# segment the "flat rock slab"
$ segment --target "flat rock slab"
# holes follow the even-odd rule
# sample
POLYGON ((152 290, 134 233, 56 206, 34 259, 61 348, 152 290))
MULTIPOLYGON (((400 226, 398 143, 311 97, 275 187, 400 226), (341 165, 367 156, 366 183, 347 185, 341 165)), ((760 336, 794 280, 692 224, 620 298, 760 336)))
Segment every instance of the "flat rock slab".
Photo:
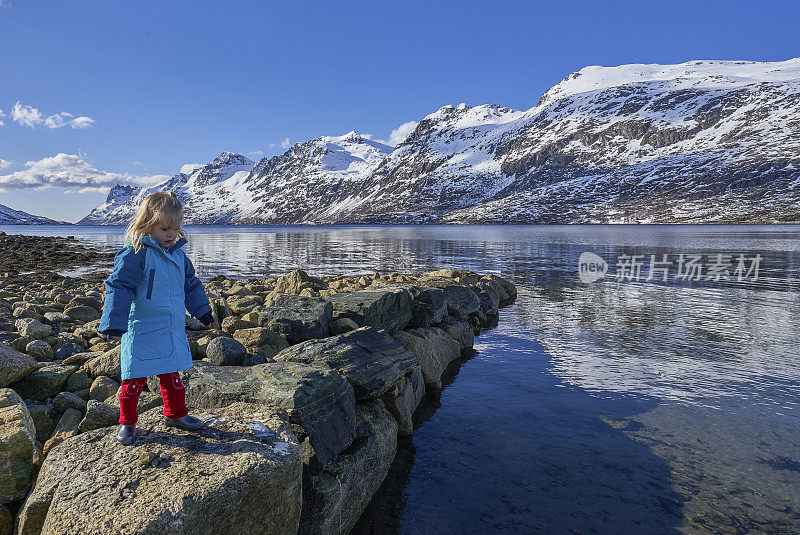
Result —
POLYGON ((18 394, 13 389, 1 388, 0 396, 0 503, 4 504, 23 498, 28 490, 32 473, 35 436, 35 425, 26 405, 18 394))
MULTIPOLYGON (((287 410, 291 422, 299 425, 307 434, 321 464, 327 464, 355 439, 355 399, 352 386, 345 378, 327 367, 293 362, 275 362, 249 366, 216 366, 199 360, 191 369, 181 373, 186 390, 186 402, 190 409, 218 406, 223 406, 236 401, 241 401, 281 407, 287 410)), ((158 378, 151 378, 148 383, 151 390, 158 391, 158 378)))
POLYGON ((0 343, 0 388, 3 388, 23 378, 38 369, 39 365, 34 357, 19 352, 5 344, 0 343))
POLYGON ((53 398, 61 391, 64 384, 69 376, 79 368, 75 365, 45 364, 37 370, 9 386, 17 391, 23 399, 31 399, 39 401, 43 401, 47 398, 53 398))
POLYGON ((115 428, 101 429, 68 438, 50 451, 43 464, 35 487, 24 503, 19 516, 18 534, 101 534, 114 533, 137 534, 294 534, 298 531, 302 496, 302 467, 300 450, 284 410, 245 403, 236 403, 226 407, 208 409, 203 417, 206 423, 201 429, 191 432, 164 427, 159 408, 148 411, 139 418, 137 439, 132 446, 122 446, 115 441, 115 428))
POLYGON ((299 534, 304 535, 336 535, 348 533, 355 524, 386 476, 396 453, 397 439, 397 424, 380 401, 372 400, 356 405, 357 425, 357 437, 352 446, 338 459, 317 475, 306 475, 303 487, 303 507, 299 534))
POLYGON ((321 298, 292 295, 279 295, 273 299, 272 304, 261 312, 259 316, 259 325, 267 328, 281 335, 290 343, 296 343, 306 340, 327 337, 330 333, 330 325, 333 307, 331 303, 321 298))
POLYGON ((424 395, 423 376, 416 356, 390 335, 388 331, 371 327, 363 327, 353 331, 325 339, 308 341, 288 348, 275 355, 275 362, 290 361, 329 366, 347 378, 352 385, 357 400, 381 398, 400 425, 402 434, 409 434, 412 429, 411 416, 424 395))
POLYGON ((282 350, 274 358, 276 362, 289 361, 328 366, 346 377, 353 386, 357 400, 377 398, 394 387, 417 363, 416 357, 405 347, 392 338, 386 330, 369 327, 363 327, 352 331, 324 339, 307 341, 282 350))
POLYGON ((338 317, 348 317, 354 320, 359 325, 385 329, 391 332, 401 330, 407 326, 412 317, 412 295, 406 288, 398 287, 388 287, 377 289, 368 289, 351 292, 338 293, 328 296, 327 300, 331 302, 338 317))

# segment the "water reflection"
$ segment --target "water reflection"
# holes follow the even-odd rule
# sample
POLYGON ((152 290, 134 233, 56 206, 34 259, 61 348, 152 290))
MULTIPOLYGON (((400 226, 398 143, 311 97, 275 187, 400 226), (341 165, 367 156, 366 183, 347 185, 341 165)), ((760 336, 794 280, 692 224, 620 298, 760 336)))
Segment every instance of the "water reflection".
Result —
MULTIPOLYGON (((459 368, 440 399, 428 399, 412 438, 401 442, 392 472, 354 533, 432 532, 615 533, 800 532, 800 419, 798 415, 800 318, 800 229, 796 226, 630 226, 230 227, 186 227, 191 239, 185 248, 201 276, 275 276, 297 267, 319 274, 389 271, 408 272, 454 267, 501 274, 519 286, 518 302, 501 312, 500 326, 476 338, 477 355, 459 368), (763 261, 758 281, 618 281, 607 279, 584 285, 577 278, 577 260, 583 251, 592 251, 611 263, 621 254, 762 254, 763 261)), ((113 250, 120 246, 123 227, 5 227, 1 231, 70 235, 113 250)))

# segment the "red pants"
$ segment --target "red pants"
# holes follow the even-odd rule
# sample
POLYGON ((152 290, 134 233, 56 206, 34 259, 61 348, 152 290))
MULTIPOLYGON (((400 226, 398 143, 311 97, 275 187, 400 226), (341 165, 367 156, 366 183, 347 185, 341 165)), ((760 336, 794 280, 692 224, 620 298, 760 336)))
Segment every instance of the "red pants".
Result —
MULTIPOLYGON (((185 389, 178 372, 158 375, 160 382, 160 388, 164 406, 163 412, 166 417, 172 419, 180 418, 187 415, 188 411, 185 404, 185 389)), ((122 387, 119 395, 120 409, 120 415, 119 424, 133 425, 138 421, 137 406, 140 395, 147 381, 147 377, 122 380, 122 387)))

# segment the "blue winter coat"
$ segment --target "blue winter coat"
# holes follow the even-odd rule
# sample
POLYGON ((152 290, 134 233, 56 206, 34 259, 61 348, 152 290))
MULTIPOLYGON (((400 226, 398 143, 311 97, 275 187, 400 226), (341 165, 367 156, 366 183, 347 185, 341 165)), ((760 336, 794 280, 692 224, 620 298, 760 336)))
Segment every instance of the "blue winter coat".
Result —
POLYGON ((121 347, 121 378, 126 379, 144 377, 189 369, 192 363, 185 327, 185 310, 198 319, 212 309, 201 282, 196 276, 192 263, 181 249, 187 239, 181 238, 165 251, 152 236, 145 236, 138 254, 130 245, 116 253, 113 273, 105 280, 106 296, 98 331, 117 330, 123 331, 121 347))

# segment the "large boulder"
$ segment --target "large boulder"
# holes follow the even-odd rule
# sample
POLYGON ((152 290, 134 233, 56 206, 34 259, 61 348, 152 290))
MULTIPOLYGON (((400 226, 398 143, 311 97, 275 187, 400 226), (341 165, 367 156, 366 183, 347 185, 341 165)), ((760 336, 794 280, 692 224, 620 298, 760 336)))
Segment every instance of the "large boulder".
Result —
POLYGON ((352 448, 318 474, 304 473, 302 515, 299 533, 303 535, 347 534, 355 524, 386 476, 396 452, 397 440, 397 425, 384 406, 376 400, 356 404, 357 437, 352 448))
MULTIPOLYGON (((326 367, 292 362, 276 362, 243 367, 229 366, 217 366, 199 360, 191 369, 181 372, 185 387, 187 404, 191 409, 226 405, 235 401, 258 403, 282 407, 288 411, 290 421, 298 426, 295 430, 302 436, 307 433, 319 461, 324 465, 337 457, 355 438, 355 400, 352 387, 344 377, 326 367)), ((151 390, 158 391, 158 378, 149 378, 148 385, 151 390)))
POLYGON ((44 443, 52 434, 56 425, 54 405, 35 401, 36 400, 26 399, 25 402, 34 425, 36 431, 35 438, 40 443, 44 443))
POLYGON ((206 348, 206 356, 214 365, 229 366, 239 366, 243 365, 247 354, 246 348, 238 341, 232 338, 226 337, 217 337, 210 342, 206 348))
POLYGON ((248 353, 270 359, 281 350, 289 346, 289 344, 285 338, 277 333, 265 327, 256 327, 238 330, 233 334, 233 338, 242 344, 247 349, 248 353))
POLYGON ((51 345, 43 340, 33 340, 26 345, 25 352, 39 361, 52 361, 54 356, 54 352, 51 345))
POLYGON ((281 335, 292 344, 311 339, 324 338, 330 334, 329 326, 332 319, 333 304, 321 298, 292 295, 277 295, 269 307, 265 308, 259 315, 259 325, 267 328, 281 335))
POLYGON ((474 338, 475 334, 474 329, 471 323, 464 319, 460 319, 450 316, 446 316, 443 321, 435 326, 443 330, 454 340, 459 343, 461 349, 471 348, 474 344, 474 338))
POLYGON ((44 364, 37 370, 9 386, 17 391, 24 399, 31 399, 39 401, 43 401, 47 398, 54 398, 62 389, 67 379, 78 367, 74 365, 48 364, 44 364))
POLYGON ((0 343, 0 388, 3 388, 21 379, 37 370, 39 366, 38 362, 32 357, 16 350, 4 344, 0 343))
POLYGON ((105 352, 100 355, 85 362, 83 367, 91 377, 107 376, 112 378, 121 383, 121 365, 120 360, 121 346, 118 345, 112 349, 105 352))
POLYGON ((408 289, 398 287, 391 287, 378 289, 368 289, 351 292, 339 293, 328 296, 326 300, 331 301, 336 317, 348 317, 361 326, 369 326, 385 329, 391 332, 401 330, 407 326, 412 316, 412 296, 408 289))
POLYGON ((159 408, 148 411, 139 418, 136 442, 130 447, 119 446, 115 438, 115 428, 101 429, 71 437, 52 449, 42 465, 36 485, 21 509, 18 521, 18 534, 107 533, 145 534, 294 534, 298 531, 302 497, 300 449, 283 410, 254 404, 236 403, 223 408, 208 408, 203 428, 189 432, 163 426, 159 408))
POLYGON ((64 309, 64 313, 70 317, 74 321, 80 323, 88 323, 101 318, 101 313, 96 309, 89 306, 80 305, 64 309))
POLYGON ((273 292, 285 294, 298 294, 304 289, 317 290, 324 289, 328 287, 327 283, 322 279, 308 275, 307 272, 301 269, 296 269, 277 279, 273 292))
POLYGON ((412 316, 408 325, 410 327, 422 327, 441 322, 448 312, 444 292, 441 288, 429 287, 422 287, 415 285, 411 285, 407 287, 412 297, 412 316))
POLYGON ((274 358, 276 362, 289 361, 329 366, 347 378, 352 385, 357 400, 381 398, 389 410, 397 419, 404 435, 410 433, 412 427, 411 416, 425 393, 420 366, 415 355, 399 342, 392 338, 386 330, 369 327, 363 327, 350 332, 320 340, 313 340, 292 346, 278 353, 274 358))
POLYGON ((348 379, 352 385, 357 400, 376 398, 393 387, 412 368, 418 364, 416 357, 405 347, 392 338, 386 330, 369 327, 362 327, 350 332, 319 340, 311 340, 291 346, 283 350, 274 357, 276 362, 288 361, 327 366, 337 371, 348 379))
POLYGON ((442 389, 442 384, 441 378, 444 371, 450 363, 461 356, 461 345, 454 340, 443 330, 437 327, 421 327, 398 332, 393 335, 395 339, 410 349, 419 361, 426 386, 431 389, 442 389))
POLYGON ((89 400, 87 404, 86 412, 78 426, 78 431, 81 433, 105 427, 117 426, 120 416, 120 410, 118 406, 114 406, 94 400, 89 400))
POLYGON ((0 504, 8 503, 24 497, 28 490, 33 470, 33 460, 36 434, 35 425, 23 400, 15 391, 7 388, 1 388, 0 393, 0 468, 0 504))
POLYGON ((36 319, 30 318, 23 318, 16 320, 15 327, 22 337, 28 337, 32 339, 42 339, 52 335, 53 331, 51 326, 42 323, 36 319))

